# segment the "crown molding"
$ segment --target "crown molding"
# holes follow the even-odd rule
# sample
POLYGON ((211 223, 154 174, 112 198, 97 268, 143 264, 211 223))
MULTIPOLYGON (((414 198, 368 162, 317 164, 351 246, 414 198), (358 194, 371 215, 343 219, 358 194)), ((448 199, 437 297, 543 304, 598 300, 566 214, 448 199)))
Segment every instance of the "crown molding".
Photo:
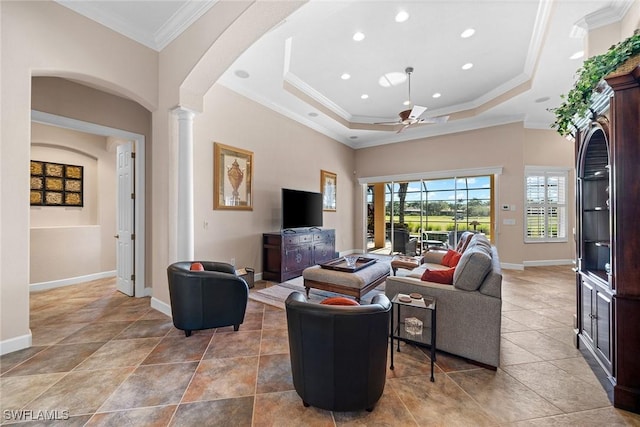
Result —
POLYGON ((592 13, 587 15, 574 24, 574 30, 571 32, 577 35, 583 35, 587 32, 607 25, 621 21, 627 13, 634 2, 633 0, 621 0, 619 1, 611 1, 609 5, 592 13))
POLYGON ((124 20, 116 14, 107 12, 101 2, 62 0, 54 0, 59 4, 102 25, 147 47, 159 52, 191 25, 213 6, 219 0, 207 0, 186 2, 169 18, 165 24, 153 33, 143 31, 124 20))

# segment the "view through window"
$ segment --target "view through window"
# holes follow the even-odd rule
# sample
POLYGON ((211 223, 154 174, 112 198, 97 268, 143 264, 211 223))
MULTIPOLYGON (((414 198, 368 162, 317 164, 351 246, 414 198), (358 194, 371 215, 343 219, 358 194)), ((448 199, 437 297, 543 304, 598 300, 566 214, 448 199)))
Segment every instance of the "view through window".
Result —
MULTIPOLYGON (((459 236, 466 230, 485 233, 490 239, 493 228, 493 216, 492 212, 494 179, 490 176, 459 177, 401 182, 388 182, 384 184, 385 228, 385 247, 389 245, 390 252, 403 252, 407 247, 393 240, 410 238, 416 241, 416 254, 425 246, 440 245, 446 247, 454 247, 459 236), (397 231, 397 229, 403 230, 404 234, 397 231)), ((368 228, 370 235, 374 227, 374 186, 369 185, 367 194, 368 210, 368 228)), ((372 239, 368 239, 369 250, 384 249, 377 248, 372 239)))

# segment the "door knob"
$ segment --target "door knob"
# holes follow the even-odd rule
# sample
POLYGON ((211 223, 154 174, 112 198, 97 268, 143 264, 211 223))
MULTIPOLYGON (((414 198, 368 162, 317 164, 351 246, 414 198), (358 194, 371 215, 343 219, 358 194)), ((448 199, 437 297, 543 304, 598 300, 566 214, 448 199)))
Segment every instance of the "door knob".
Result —
POLYGON ((114 238, 118 239, 119 237, 119 235, 117 234, 113 236, 115 237, 114 238))

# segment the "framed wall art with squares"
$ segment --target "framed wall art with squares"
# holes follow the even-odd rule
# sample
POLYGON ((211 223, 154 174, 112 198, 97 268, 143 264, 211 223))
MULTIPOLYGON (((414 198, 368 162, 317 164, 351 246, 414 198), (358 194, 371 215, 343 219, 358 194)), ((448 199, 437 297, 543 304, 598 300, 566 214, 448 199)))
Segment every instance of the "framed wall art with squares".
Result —
POLYGON ((83 177, 84 167, 77 165, 71 165, 35 160, 30 161, 30 206, 48 206, 83 207, 83 177))

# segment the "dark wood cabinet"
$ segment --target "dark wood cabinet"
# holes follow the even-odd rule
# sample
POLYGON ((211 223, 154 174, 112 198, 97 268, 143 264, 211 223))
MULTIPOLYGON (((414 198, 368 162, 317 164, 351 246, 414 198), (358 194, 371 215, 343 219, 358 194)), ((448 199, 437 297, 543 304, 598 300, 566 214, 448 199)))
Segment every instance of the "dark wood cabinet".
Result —
POLYGON ((581 128, 576 134, 577 211, 576 234, 577 268, 576 284, 577 290, 577 326, 578 346, 588 349, 595 357, 613 385, 614 407, 640 413, 640 300, 640 203, 638 199, 640 189, 640 66, 625 67, 624 71, 607 76, 603 94, 608 98, 593 110, 592 122, 581 128))
POLYGON ((282 282, 301 275, 303 270, 307 267, 328 261, 336 257, 335 248, 335 229, 297 230, 293 232, 263 233, 263 279, 282 282))

